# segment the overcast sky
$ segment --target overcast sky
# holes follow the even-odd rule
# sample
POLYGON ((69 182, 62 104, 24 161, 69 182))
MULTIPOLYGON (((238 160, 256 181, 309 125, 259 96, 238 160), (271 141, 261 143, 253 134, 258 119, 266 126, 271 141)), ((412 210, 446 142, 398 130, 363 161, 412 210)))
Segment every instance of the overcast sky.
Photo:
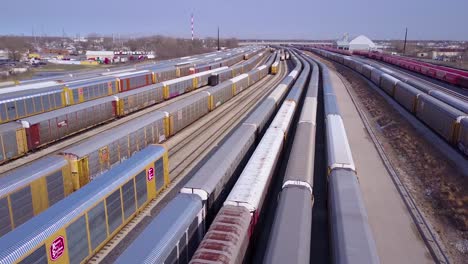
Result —
POLYGON ((62 29, 69 36, 74 36, 78 33, 84 36, 92 32, 107 34, 142 35, 158 34, 182 37, 191 37, 190 16, 192 12, 195 17, 195 35, 199 37, 215 36, 218 24, 221 29, 221 37, 272 39, 335 39, 348 32, 351 36, 363 34, 373 39, 403 39, 405 27, 409 28, 409 39, 441 39, 468 40, 468 0, 290 0, 159 0, 39 0, 5 0, 1 2, 0 34, 32 35, 33 27, 37 35, 62 35, 62 29))

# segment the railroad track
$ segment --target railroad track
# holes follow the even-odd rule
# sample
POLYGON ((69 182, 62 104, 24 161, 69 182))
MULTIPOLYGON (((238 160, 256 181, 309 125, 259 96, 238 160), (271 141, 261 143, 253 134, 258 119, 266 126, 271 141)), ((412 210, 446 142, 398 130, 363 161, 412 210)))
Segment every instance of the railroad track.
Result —
POLYGON ((394 183, 406 205, 420 234, 422 237, 432 256, 437 263, 450 263, 448 258, 439 240, 430 224, 426 221, 424 216, 418 206, 405 184, 403 183, 398 174, 396 169, 386 154, 384 150, 382 142, 379 141, 368 119, 359 105, 357 104, 355 96, 350 92, 351 84, 340 74, 338 75, 344 84, 352 101, 356 108, 378 152, 391 176, 394 183))
POLYGON ((450 95, 466 102, 468 102, 468 96, 459 93, 453 90, 437 84, 428 80, 425 79, 409 73, 398 68, 397 66, 391 65, 376 61, 371 61, 368 59, 363 62, 373 65, 376 65, 382 67, 386 67, 400 75, 405 78, 411 78, 423 83, 433 88, 446 93, 450 95))
MULTIPOLYGON (((104 262, 109 263, 112 261, 106 259, 117 246, 124 240, 129 240, 128 234, 136 227, 147 217, 153 217, 158 214, 153 210, 188 174, 226 135, 245 117, 253 110, 257 103, 267 96, 281 81, 287 74, 286 66, 283 62, 283 65, 276 76, 268 76, 239 94, 221 106, 172 137, 165 143, 169 150, 169 167, 171 182, 169 186, 160 196, 149 203, 147 207, 141 212, 131 221, 99 251, 90 259, 88 263, 99 263, 104 262)), ((125 249, 128 244, 123 246, 125 249)))
MULTIPOLYGON (((398 173, 399 171, 385 152, 383 144, 378 138, 375 129, 361 107, 357 102, 358 98, 350 91, 353 89, 351 83, 341 74, 337 74, 343 83, 350 97, 353 104, 356 108, 370 137, 375 146, 378 153, 391 177, 393 182, 406 206, 421 237, 429 251, 433 259, 437 263, 450 263, 449 258, 438 236, 432 227, 429 222, 427 222, 421 210, 419 209, 415 199, 411 194, 408 188, 398 173)), ((335 65, 335 67, 340 67, 347 70, 352 71, 352 70, 341 64, 323 59, 327 63, 335 65)), ((359 78, 365 78, 359 75, 359 78)))
MULTIPOLYGON (((160 109, 170 104, 174 103, 201 91, 205 90, 212 86, 205 86, 166 101, 161 102, 121 118, 108 121, 81 131, 47 145, 36 151, 0 166, 0 175, 32 162, 45 156, 59 152, 63 149, 72 146, 100 133, 114 128, 131 120, 160 109)), ((263 58, 256 66, 262 65, 268 58, 263 58)))

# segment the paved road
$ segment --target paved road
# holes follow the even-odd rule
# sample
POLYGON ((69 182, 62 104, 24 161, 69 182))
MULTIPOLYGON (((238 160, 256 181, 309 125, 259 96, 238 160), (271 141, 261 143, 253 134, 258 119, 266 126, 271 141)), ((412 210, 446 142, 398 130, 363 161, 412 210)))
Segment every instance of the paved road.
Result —
POLYGON ((410 214, 383 163, 347 91, 341 80, 334 71, 331 75, 340 109, 350 144, 357 170, 364 201, 367 209, 370 224, 376 244, 379 256, 382 263, 433 263, 432 259, 429 252, 421 238, 412 219, 410 214))

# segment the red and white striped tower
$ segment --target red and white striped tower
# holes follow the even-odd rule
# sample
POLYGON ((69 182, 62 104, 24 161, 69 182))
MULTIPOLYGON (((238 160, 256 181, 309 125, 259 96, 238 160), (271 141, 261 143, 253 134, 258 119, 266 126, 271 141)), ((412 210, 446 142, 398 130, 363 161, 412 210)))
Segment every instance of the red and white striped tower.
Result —
POLYGON ((191 28, 192 38, 192 42, 194 39, 194 17, 192 12, 191 19, 191 28))

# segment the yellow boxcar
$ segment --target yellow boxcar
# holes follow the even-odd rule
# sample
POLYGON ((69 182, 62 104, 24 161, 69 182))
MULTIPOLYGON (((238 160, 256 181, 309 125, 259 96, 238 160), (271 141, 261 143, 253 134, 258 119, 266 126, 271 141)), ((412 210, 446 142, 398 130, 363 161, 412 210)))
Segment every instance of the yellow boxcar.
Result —
POLYGON ((73 190, 69 166, 67 161, 63 157, 57 156, 50 156, 36 161, 26 166, 21 167, 5 175, 0 178, 0 214, 2 217, 0 221, 0 236, 4 235, 8 232, 16 228, 72 193, 73 190))
POLYGON ((13 231, 0 238, 0 263, 52 263, 56 264, 75 263, 83 263, 87 261, 130 221, 169 184, 168 161, 168 155, 165 147, 158 145, 152 145, 139 152, 129 159, 115 167, 79 191, 68 197, 13 231))
POLYGON ((166 122, 166 115, 161 112, 154 112, 150 115, 147 115, 134 119, 111 130, 107 130, 81 142, 74 146, 64 150, 60 153, 69 161, 72 173, 74 189, 77 190, 101 174, 107 171, 113 166, 124 161, 139 151, 151 144, 160 143, 168 137, 169 133, 166 122))

